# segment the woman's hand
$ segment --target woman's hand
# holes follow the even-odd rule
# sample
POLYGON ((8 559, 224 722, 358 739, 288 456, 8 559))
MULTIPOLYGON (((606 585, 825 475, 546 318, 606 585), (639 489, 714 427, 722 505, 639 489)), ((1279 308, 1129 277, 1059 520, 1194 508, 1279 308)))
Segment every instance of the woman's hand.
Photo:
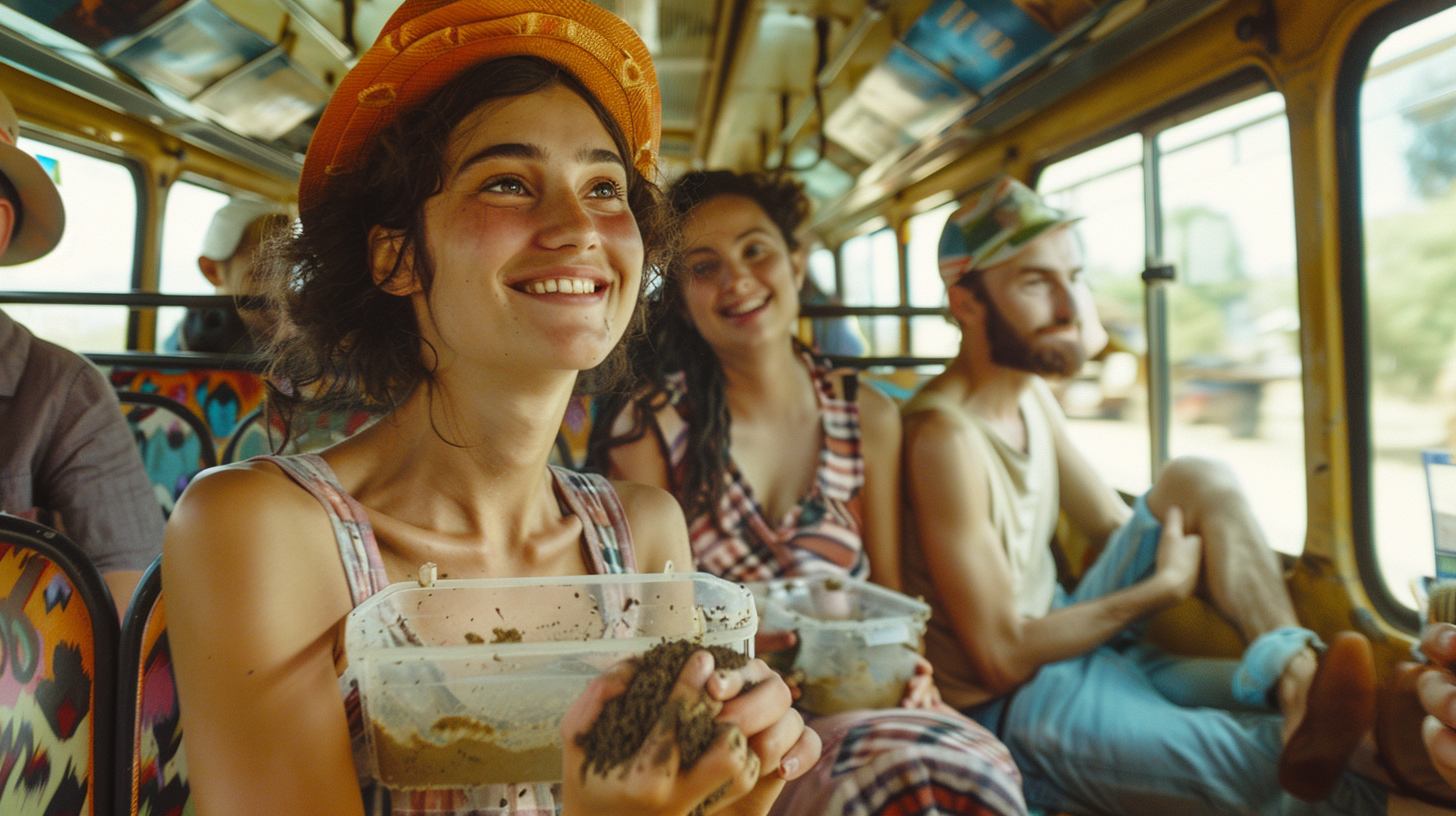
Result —
POLYGON ((740 669, 715 671, 706 683, 709 697, 723 702, 723 709, 716 719, 735 726, 748 737, 750 746, 759 761, 759 777, 756 784, 742 798, 723 807, 724 813, 746 816, 760 816, 769 810, 786 781, 803 776, 819 759, 822 747, 818 734, 805 726, 802 717, 791 706, 793 695, 783 679, 761 659, 755 659, 740 669))
POLYGON ((798 636, 796 632, 791 630, 767 630, 761 627, 755 635, 755 654, 759 655, 773 669, 778 672, 788 686, 794 701, 799 700, 802 695, 800 683, 803 676, 801 671, 791 669, 794 659, 797 655, 798 636))
POLYGON ((784 780, 800 775, 817 761, 820 748, 817 735, 804 728, 800 716, 789 707, 788 688, 758 659, 741 669, 715 671, 711 655, 700 650, 687 661, 670 696, 674 700, 697 702, 706 694, 711 705, 719 708, 716 719, 729 725, 691 770, 681 770, 673 734, 661 721, 627 768, 609 770, 604 776, 586 771, 584 753, 575 738, 593 724, 605 701, 626 691, 631 676, 625 667, 596 679, 566 714, 561 725, 564 749, 563 816, 682 816, 711 799, 705 813, 763 814, 776 798, 784 780))
POLYGON ((1436 670, 1423 672, 1418 681, 1418 691, 1422 706, 1428 714, 1422 728, 1422 736, 1435 768, 1449 784, 1456 786, 1456 677, 1451 673, 1456 664, 1456 627, 1448 623, 1438 623, 1427 627, 1422 636, 1421 649, 1436 665, 1436 670))
POLYGON ((935 711, 940 711, 945 707, 938 689, 933 678, 933 666, 924 656, 917 653, 914 674, 906 684, 903 696, 899 704, 901 708, 935 711))

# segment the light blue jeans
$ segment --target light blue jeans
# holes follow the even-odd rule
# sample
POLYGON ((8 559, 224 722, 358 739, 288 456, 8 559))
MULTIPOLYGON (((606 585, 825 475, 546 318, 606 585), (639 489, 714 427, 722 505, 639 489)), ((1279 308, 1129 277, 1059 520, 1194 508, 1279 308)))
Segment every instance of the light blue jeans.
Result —
MULTIPOLYGON (((1107 814, 1384 814, 1387 794, 1379 785, 1348 772, 1325 802, 1306 803, 1284 792, 1277 781, 1281 718, 1266 707, 1253 708, 1236 700, 1230 685, 1241 661, 1173 657, 1139 638, 1143 627, 1136 625, 1087 655, 1045 666, 1014 694, 968 712, 1001 737, 1023 774, 1027 805, 1072 813, 1107 814)), ((1058 589, 1057 607, 1096 598, 1141 580, 1153 571, 1162 526, 1146 507, 1145 498, 1137 501, 1134 516, 1111 537, 1106 548, 1069 597, 1058 589)))

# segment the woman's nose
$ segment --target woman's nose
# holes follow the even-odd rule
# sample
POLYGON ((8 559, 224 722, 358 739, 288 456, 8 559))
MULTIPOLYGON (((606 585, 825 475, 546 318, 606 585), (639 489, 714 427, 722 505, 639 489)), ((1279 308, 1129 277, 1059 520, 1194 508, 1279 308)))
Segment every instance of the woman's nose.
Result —
POLYGON ((551 196, 541 202, 540 208, 546 219, 540 234, 541 243, 550 249, 567 248, 585 249, 595 246, 599 238, 595 222, 576 197, 568 192, 551 196))

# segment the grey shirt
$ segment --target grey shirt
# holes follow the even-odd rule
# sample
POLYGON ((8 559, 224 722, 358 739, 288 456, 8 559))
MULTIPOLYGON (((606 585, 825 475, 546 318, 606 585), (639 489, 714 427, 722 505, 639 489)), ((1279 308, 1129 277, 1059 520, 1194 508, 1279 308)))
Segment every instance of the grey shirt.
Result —
POLYGON ((36 508, 53 513, 66 535, 76 542, 102 572, 144 570, 161 551, 164 517, 113 389, 99 371, 80 356, 36 337, 0 310, 0 511, 33 517, 36 508))

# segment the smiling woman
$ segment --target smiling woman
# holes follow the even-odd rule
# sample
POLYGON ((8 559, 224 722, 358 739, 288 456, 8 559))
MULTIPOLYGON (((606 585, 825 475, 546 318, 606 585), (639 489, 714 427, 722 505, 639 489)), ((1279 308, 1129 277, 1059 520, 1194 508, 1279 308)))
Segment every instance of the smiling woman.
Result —
MULTIPOLYGON (((719 672, 705 651, 688 660, 673 694, 683 699, 706 699, 724 725, 708 753, 688 771, 653 754, 623 774, 587 774, 576 738, 624 680, 617 674, 596 681, 563 719, 564 782, 429 790, 391 789, 370 775, 372 746, 359 717, 359 690, 343 645, 343 621, 361 602, 433 561, 443 578, 537 577, 661 570, 689 559, 682 517, 666 493, 547 467, 548 455, 579 373, 604 363, 637 310, 645 265, 662 245, 657 191, 643 175, 653 169, 659 107, 650 62, 640 40, 619 19, 580 0, 462 1, 411 0, 339 87, 311 144, 300 187, 301 229, 278 251, 271 296, 284 315, 273 349, 273 405, 292 417, 321 408, 360 407, 388 413, 382 421, 318 455, 262 457, 200 476, 180 501, 168 530, 162 566, 193 793, 200 813, 360 814, 368 813, 686 814, 712 795, 715 811, 756 814, 768 809, 783 783, 814 763, 819 741, 789 708, 789 690, 761 661, 719 672), (603 52, 585 61, 583 40, 603 52)), ((407 617, 387 622, 389 636, 403 643, 418 639, 407 617)))

